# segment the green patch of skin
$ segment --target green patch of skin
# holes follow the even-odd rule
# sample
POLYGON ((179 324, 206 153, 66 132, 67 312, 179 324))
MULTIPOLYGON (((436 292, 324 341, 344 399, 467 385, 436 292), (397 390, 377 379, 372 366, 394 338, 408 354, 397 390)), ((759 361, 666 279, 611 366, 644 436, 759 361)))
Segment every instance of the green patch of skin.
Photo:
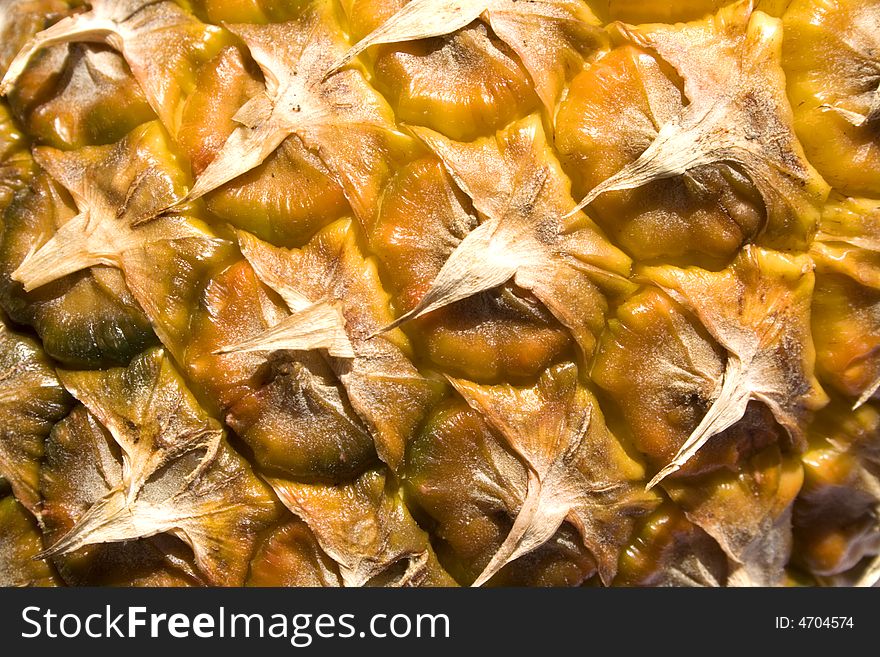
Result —
POLYGON ((10 277, 29 251, 34 240, 46 230, 50 235, 59 220, 73 216, 73 211, 64 201, 63 193, 46 175, 40 175, 34 182, 30 193, 15 200, 6 213, 0 249, 0 304, 15 322, 32 326, 36 330, 48 354, 67 366, 89 368, 127 363, 134 355, 158 342, 148 320, 126 288, 122 277, 105 268, 78 272, 28 293, 10 277))

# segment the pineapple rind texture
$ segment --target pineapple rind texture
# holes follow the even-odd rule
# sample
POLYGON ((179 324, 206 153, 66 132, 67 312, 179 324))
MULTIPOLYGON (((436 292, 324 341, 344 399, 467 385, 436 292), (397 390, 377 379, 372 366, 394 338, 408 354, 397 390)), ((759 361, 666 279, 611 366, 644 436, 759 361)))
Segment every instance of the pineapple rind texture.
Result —
POLYGON ((693 0, 667 4, 638 0, 247 0, 0 0, 0 586, 875 586, 880 570, 880 5, 876 0, 693 0))

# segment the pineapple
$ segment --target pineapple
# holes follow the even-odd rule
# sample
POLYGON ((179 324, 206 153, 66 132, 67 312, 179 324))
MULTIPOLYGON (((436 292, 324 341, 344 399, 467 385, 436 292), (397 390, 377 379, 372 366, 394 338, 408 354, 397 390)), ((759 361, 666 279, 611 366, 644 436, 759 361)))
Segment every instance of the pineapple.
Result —
POLYGON ((239 0, 1 0, 0 30, 0 585, 275 586, 688 586, 875 585, 880 579, 880 92, 880 5, 872 0, 696 0, 667 4, 638 0, 239 0))

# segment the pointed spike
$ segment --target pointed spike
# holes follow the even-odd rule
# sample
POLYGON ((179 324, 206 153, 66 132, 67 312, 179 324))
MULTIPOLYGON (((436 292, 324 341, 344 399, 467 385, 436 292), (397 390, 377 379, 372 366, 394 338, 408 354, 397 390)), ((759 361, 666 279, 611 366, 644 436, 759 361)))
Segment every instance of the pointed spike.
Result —
POLYGON ((645 490, 650 490, 667 477, 680 469, 714 436, 732 426, 743 417, 751 394, 741 361, 731 353, 724 376, 721 391, 702 420, 682 446, 671 462, 659 471, 647 485, 645 490))
POLYGON ((76 40, 104 42, 106 36, 114 32, 116 27, 112 21, 97 19, 88 14, 80 14, 63 18, 62 20, 32 37, 18 53, 10 64, 0 84, 0 96, 8 94, 35 54, 46 47, 58 44, 71 42, 76 40))
POLYGON ((33 560, 44 560, 57 555, 63 555, 81 547, 80 542, 80 536, 76 528, 73 528, 64 535, 64 536, 51 546, 33 556, 33 560))
POLYGON ((406 313, 389 324, 386 325, 369 334, 367 339, 373 339, 393 330, 398 328, 409 321, 414 318, 414 312, 420 307, 416 306, 413 310, 406 313))
POLYGON ((346 54, 341 57, 332 64, 322 78, 321 82, 326 82, 331 77, 347 66, 363 49, 356 45, 347 51, 346 54))
POLYGON ((880 119, 880 88, 874 92, 871 104, 866 113, 864 114, 839 107, 835 105, 821 105, 818 109, 834 112, 843 118, 855 127, 860 128, 865 126, 880 119))
POLYGON ((851 410, 856 410, 869 401, 880 388, 880 374, 865 390, 853 406, 851 410))
POLYGON ((355 351, 345 331, 345 319, 336 303, 323 301, 313 304, 287 317, 283 321, 252 338, 236 344, 222 347, 212 353, 219 354, 284 350, 305 351, 315 349, 326 349, 331 356, 341 358, 355 358, 355 351))
POLYGON ((415 307, 389 324, 372 333, 369 337, 373 338, 387 332, 395 329, 412 320, 427 314, 461 299, 450 300, 446 300, 445 296, 442 291, 437 291, 432 287, 415 307))
POLYGON ((482 572, 473 583, 472 587, 480 587, 488 581, 508 563, 528 550, 519 552, 521 541, 525 536, 538 510, 541 486, 534 472, 530 470, 528 488, 526 498, 514 522, 513 526, 502 544, 482 572))
POLYGON ((869 120, 870 115, 860 114, 860 113, 832 105, 821 105, 819 109, 835 113, 852 125, 857 128, 863 127, 869 120))
POLYGON ((45 559, 57 555, 69 553, 94 542, 87 539, 90 535, 112 523, 126 507, 124 492, 118 490, 114 490, 93 504, 60 539, 51 546, 37 554, 34 558, 45 559))
POLYGON ((678 123, 670 123, 663 127, 654 142, 644 151, 640 157, 592 189, 576 207, 564 217, 570 218, 593 202, 601 195, 609 192, 635 189, 654 181, 671 178, 684 174, 691 169, 709 161, 702 149, 699 139, 702 135, 700 128, 682 129, 678 123))
POLYGON ((48 242, 34 252, 30 253, 12 274, 12 278, 22 284, 26 293, 68 275, 99 264, 115 265, 115 253, 111 253, 109 249, 104 252, 95 249, 89 244, 93 234, 88 232, 89 226, 89 219, 87 215, 81 214, 70 219, 48 242))
POLYGON ((508 535, 487 566, 474 582, 473 587, 482 586, 506 565, 531 552, 548 541, 557 531, 564 521, 568 513, 568 508, 561 508, 557 505, 545 505, 542 496, 544 487, 537 473, 530 469, 526 498, 508 535))
POLYGON ((397 327, 406 322, 479 293, 490 290, 509 281, 515 274, 520 265, 531 257, 530 244, 501 235, 496 221, 487 221, 468 234, 446 261, 426 294, 413 309, 376 333, 382 333, 397 327))
POLYGON ((169 207, 178 207, 183 204, 200 198, 259 166, 272 154, 291 133, 290 129, 274 124, 268 116, 265 121, 253 129, 243 125, 234 130, 215 157, 201 173, 188 193, 181 200, 169 207))
POLYGON ((606 191, 608 191, 608 183, 616 182, 616 179, 619 174, 617 174, 594 188, 571 210, 563 216, 563 219, 569 219, 586 208, 601 195, 606 191))
POLYGON ((349 63, 354 58, 372 46, 388 43, 397 43, 447 35, 463 28, 478 18, 486 9, 489 3, 484 0, 412 0, 384 23, 353 46, 335 63, 331 66, 324 78, 326 79, 349 63))
MULTIPOLYGON (((159 219, 190 214, 184 206, 197 199, 189 198, 189 192, 169 204, 156 210, 155 212, 146 214, 141 218, 131 224, 133 228, 150 222, 159 219)), ((227 240, 223 240, 216 238, 216 243, 231 243, 227 240)))
POLYGON ((575 208, 567 213, 564 217, 567 220, 591 204, 600 196, 608 192, 618 191, 637 188, 655 180, 680 174, 676 173, 667 173, 654 164, 658 153, 652 153, 650 148, 637 160, 592 189, 575 208))

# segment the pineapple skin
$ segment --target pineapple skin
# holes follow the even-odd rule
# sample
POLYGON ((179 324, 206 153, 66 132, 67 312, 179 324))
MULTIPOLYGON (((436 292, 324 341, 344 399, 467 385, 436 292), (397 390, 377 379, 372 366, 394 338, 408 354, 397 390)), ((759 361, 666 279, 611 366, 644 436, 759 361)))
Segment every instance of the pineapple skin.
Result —
POLYGON ((873 0, 691 0, 667 6, 645 0, 445 1, 410 0, 0 0, 0 533, 0 586, 876 586, 880 577, 880 91, 880 5, 873 0))

